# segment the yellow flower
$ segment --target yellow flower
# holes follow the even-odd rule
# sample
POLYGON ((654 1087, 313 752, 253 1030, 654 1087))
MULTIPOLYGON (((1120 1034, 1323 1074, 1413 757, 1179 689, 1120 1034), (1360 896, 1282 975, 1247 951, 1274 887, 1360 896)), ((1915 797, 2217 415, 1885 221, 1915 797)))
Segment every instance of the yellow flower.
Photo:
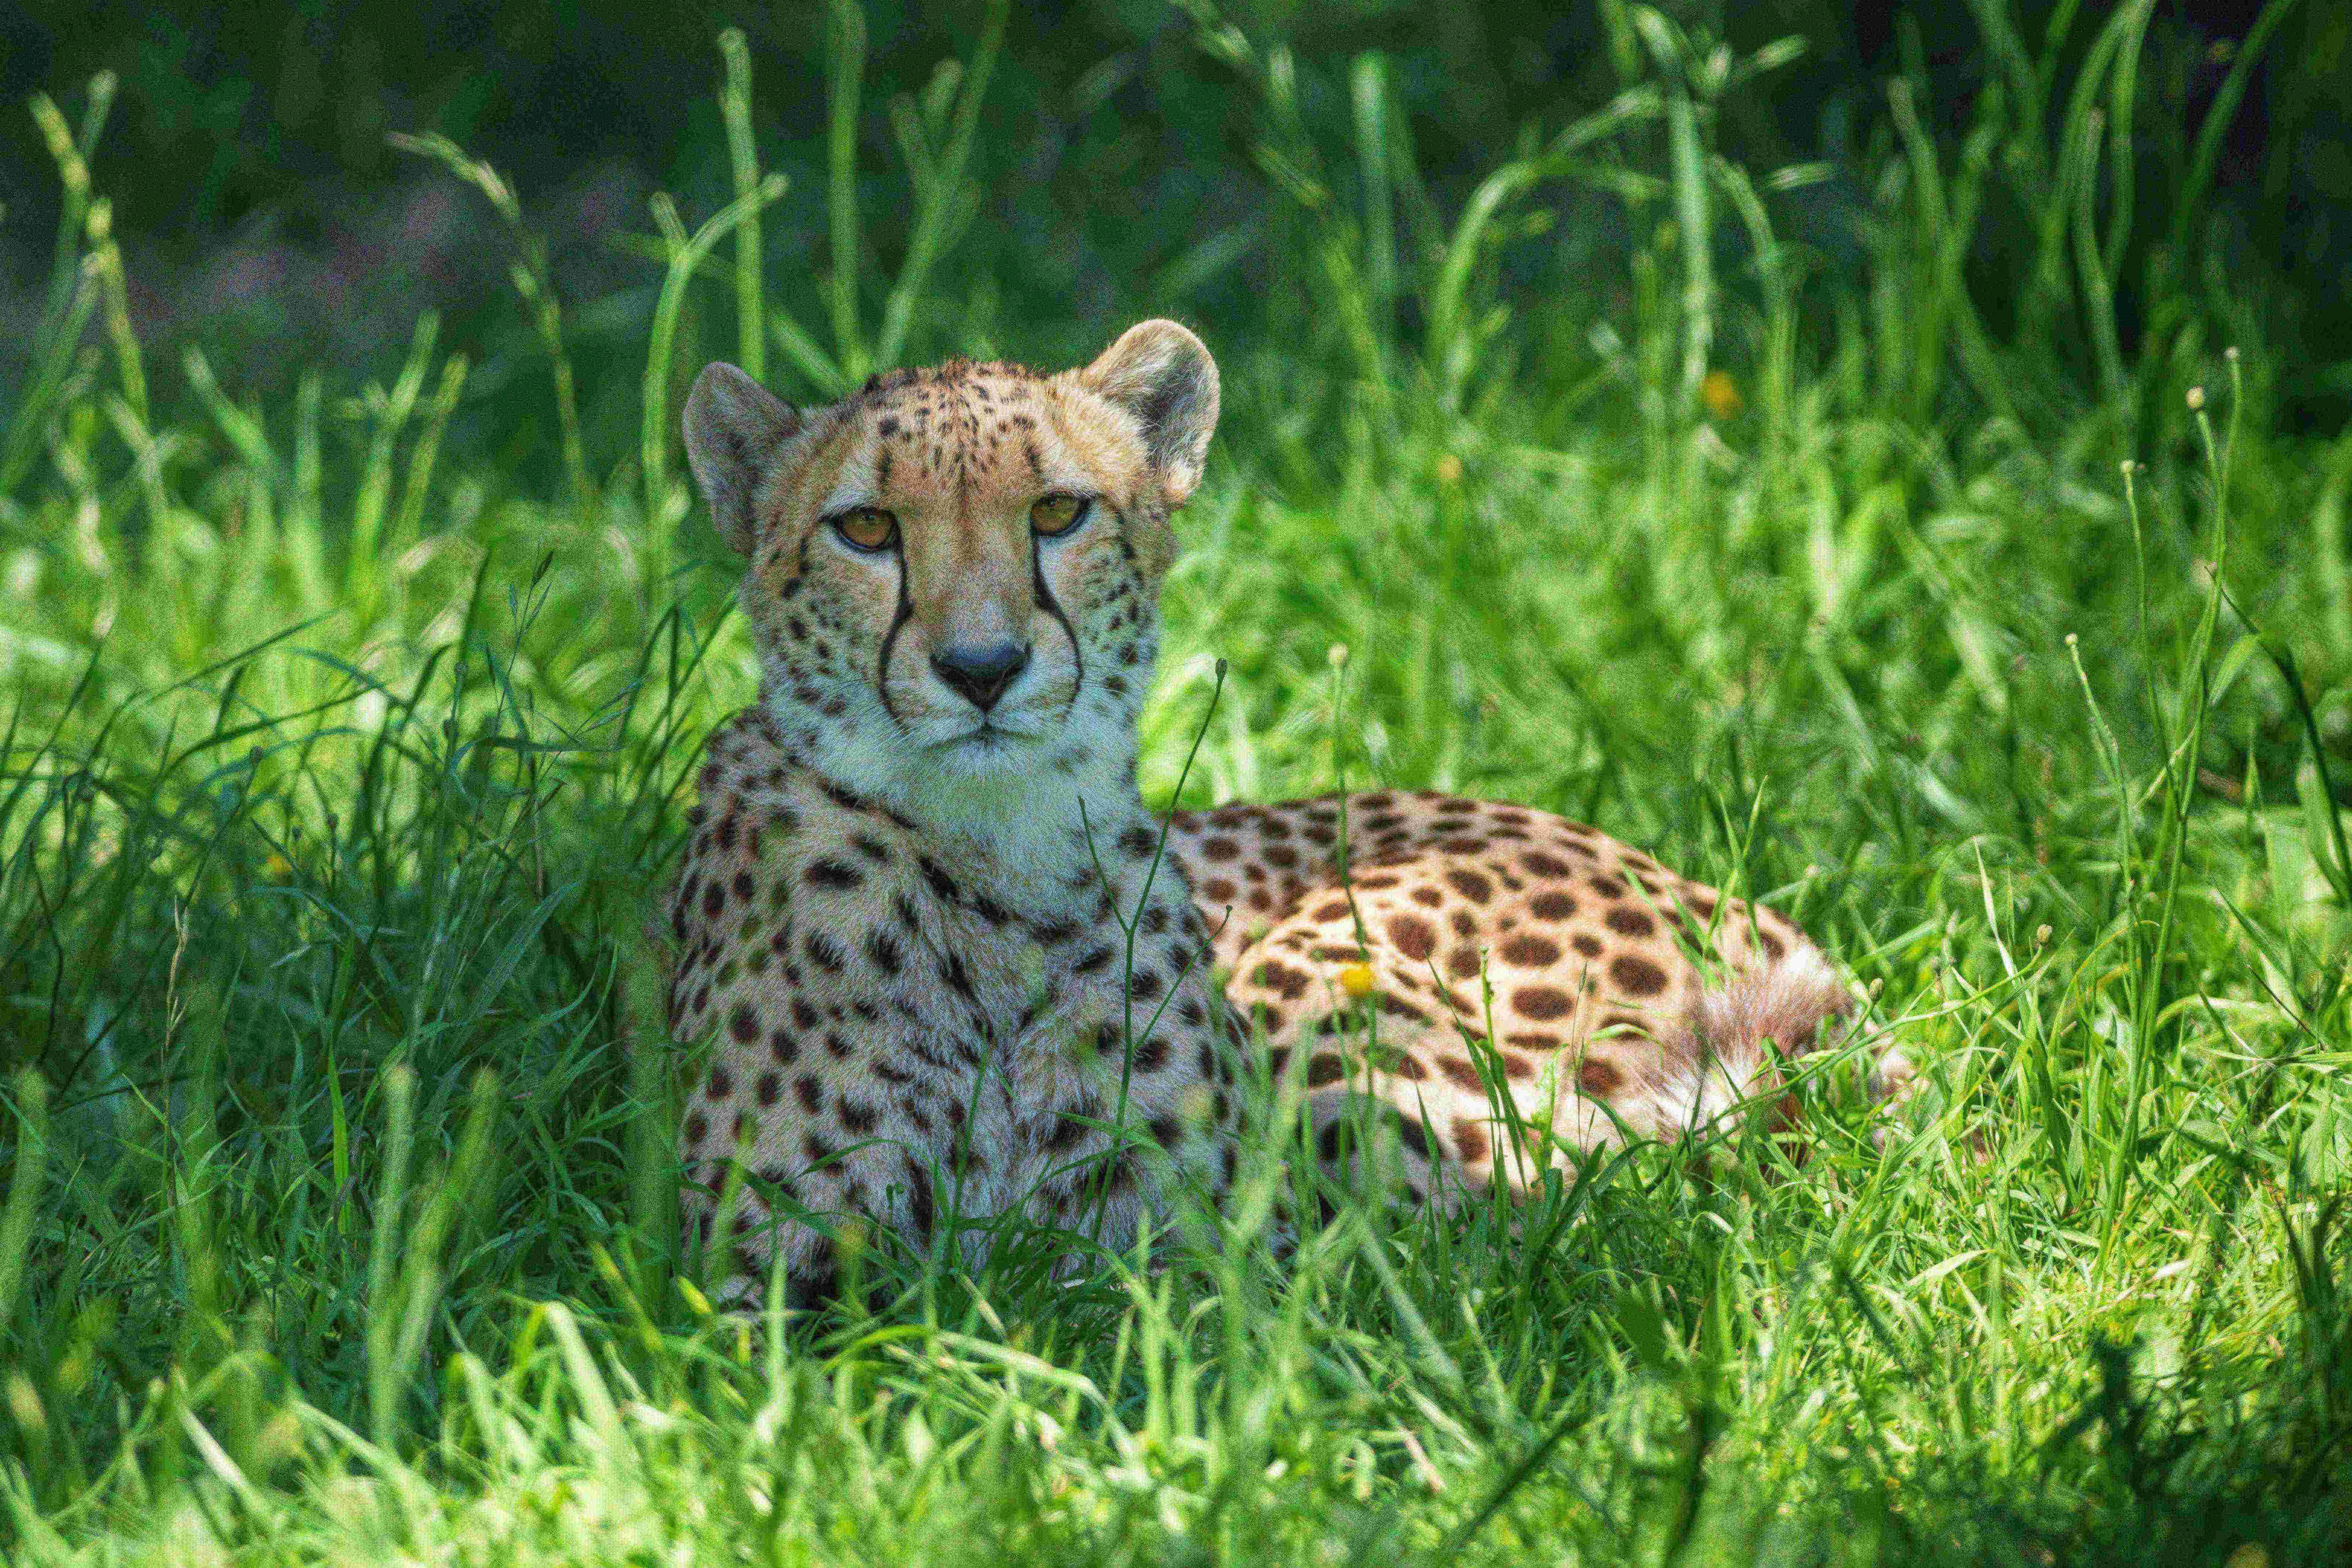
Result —
POLYGON ((1738 416, 1744 406, 1744 400, 1737 382, 1729 373, 1719 368, 1708 372, 1702 380, 1699 390, 1700 399, 1709 417, 1717 422, 1727 422, 1738 416))
POLYGON ((1360 999, 1370 994, 1374 988, 1375 982, 1373 971, 1368 963, 1357 963, 1344 966, 1339 971, 1338 979, 1340 987, 1349 997, 1360 999))

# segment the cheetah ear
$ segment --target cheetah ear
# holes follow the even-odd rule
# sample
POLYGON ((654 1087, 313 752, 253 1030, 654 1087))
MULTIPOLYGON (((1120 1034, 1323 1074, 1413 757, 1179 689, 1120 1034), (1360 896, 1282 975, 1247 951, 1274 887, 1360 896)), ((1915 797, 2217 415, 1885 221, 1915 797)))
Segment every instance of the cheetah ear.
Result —
POLYGON ((1160 476, 1171 505, 1182 505, 1197 487, 1219 412, 1219 376, 1213 358, 1195 334, 1172 321, 1159 318, 1132 326, 1077 376, 1081 384, 1134 416, 1140 425, 1150 463, 1160 476))
POLYGON ((799 427, 799 416, 741 370, 730 363, 712 363, 698 377, 683 408, 683 433, 689 466, 710 510, 715 527, 723 542, 739 554, 750 554, 757 539, 756 492, 774 448, 799 427))

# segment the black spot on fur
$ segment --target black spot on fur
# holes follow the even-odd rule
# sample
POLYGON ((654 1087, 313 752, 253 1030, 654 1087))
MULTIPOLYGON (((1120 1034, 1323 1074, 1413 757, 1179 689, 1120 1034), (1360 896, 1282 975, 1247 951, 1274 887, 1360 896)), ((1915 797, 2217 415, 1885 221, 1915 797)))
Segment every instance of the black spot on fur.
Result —
POLYGON ((967 971, 960 955, 950 952, 941 965, 941 977, 952 990, 960 995, 969 997, 972 993, 972 986, 967 971))
POLYGON ((817 782, 820 789, 833 803, 845 810, 862 814, 869 811, 868 804, 864 798, 825 779, 819 778, 817 782))
POLYGON ((832 859, 820 859, 810 864, 803 872, 803 879, 813 886, 833 889, 852 889, 863 882, 863 874, 855 868, 832 859))
POLYGON ((951 904, 961 902, 961 890, 954 879, 928 857, 919 857, 919 867, 922 875, 935 895, 942 900, 951 904))
POLYGON ((908 1183, 909 1215, 912 1226, 918 1237, 928 1242, 934 1224, 934 1198, 929 1173, 909 1154, 905 1161, 905 1173, 908 1183))

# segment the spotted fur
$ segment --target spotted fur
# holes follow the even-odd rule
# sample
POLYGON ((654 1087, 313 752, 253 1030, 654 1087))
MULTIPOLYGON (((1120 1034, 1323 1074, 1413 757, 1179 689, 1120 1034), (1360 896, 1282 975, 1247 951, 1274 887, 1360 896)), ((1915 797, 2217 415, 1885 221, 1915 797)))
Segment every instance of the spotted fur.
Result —
POLYGON ((1300 1056, 1313 1121, 1328 1159, 1352 1100, 1367 1096, 1392 1110, 1412 1189, 1453 1197, 1498 1178, 1522 1190, 1546 1167, 1633 1136, 1670 1140, 1709 1125, 1779 1084, 1781 1055, 1811 1049, 1823 1023, 1846 1016, 1851 1002, 1820 951, 1782 914, 1724 897, 1591 828, 1533 808, 1421 792, 1382 791, 1267 806, 1236 805, 1172 817, 1170 846, 1212 921, 1230 1003, 1260 1028, 1277 1072, 1300 1056), (1513 1134, 1514 1122, 1549 1134, 1538 1141, 1513 1134))
POLYGON ((1264 1038, 1275 1070, 1302 1080, 1326 1160, 1351 1163, 1339 1130, 1375 1106, 1397 1127, 1413 1192, 1443 1200, 1624 1136, 1675 1136, 1774 1086, 1779 1047, 1802 1051, 1847 1004, 1826 961, 1784 917, 1726 900, 1592 830, 1523 807, 1395 792, 1178 815, 1163 827, 1139 798, 1134 724, 1158 647, 1156 590, 1175 552, 1170 517, 1195 488, 1218 408, 1215 365, 1192 333, 1160 321, 1134 327, 1089 367, 1055 375, 969 361, 882 376, 831 408, 790 410, 729 365, 706 370, 687 407, 688 456, 721 533, 751 560, 740 598, 761 658, 761 697, 709 742, 687 853, 668 903, 673 1036, 716 1044, 682 1128, 691 1226, 709 1235, 731 1162, 742 1156, 734 1293, 744 1294, 778 1255, 796 1284, 820 1289, 835 1264, 823 1216, 864 1216, 925 1246, 948 1211, 978 1220, 1014 1210, 1123 1247, 1188 1184, 1215 1199, 1234 1177, 1246 1039, 1264 1038), (952 678, 959 648, 1017 650, 1017 673, 985 704, 952 678), (1082 523, 1053 537, 1031 528, 1031 505, 1051 494, 1086 498, 1082 523), (887 550, 861 549, 835 524, 870 508, 897 520, 887 550), (1551 1134, 1530 1151, 1510 1142, 1514 1121, 1551 1134))

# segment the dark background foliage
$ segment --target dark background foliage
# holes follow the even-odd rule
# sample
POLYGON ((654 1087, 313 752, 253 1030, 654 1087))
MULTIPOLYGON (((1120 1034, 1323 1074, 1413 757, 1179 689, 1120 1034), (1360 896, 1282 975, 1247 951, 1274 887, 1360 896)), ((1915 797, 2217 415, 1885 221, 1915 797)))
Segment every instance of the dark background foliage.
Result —
MULTIPOLYGON (((48 2, 0 16, 0 264, 14 319, 27 315, 47 264, 58 181, 24 101, 37 89, 66 102, 98 70, 119 73, 122 98, 92 171, 131 250, 134 304, 144 334, 214 342, 258 388, 301 363, 381 371, 422 306, 445 311, 451 341, 488 360, 475 401, 499 386, 499 333, 524 348, 504 286, 505 238, 469 192, 386 144, 387 132, 438 130, 506 173, 553 247, 575 334, 593 366, 599 299, 651 288, 655 268, 626 248, 652 188, 674 190, 693 216, 727 194, 727 152, 711 92, 714 35, 733 24, 751 37, 763 161, 793 176, 795 193, 772 216, 771 277, 822 276, 823 6, 678 4, 279 3, 229 6, 180 0, 69 5, 48 2)), ((1172 308, 1244 332, 1262 312, 1269 192, 1238 183, 1255 105, 1177 11, 1129 0, 1066 0, 1017 8, 975 172, 992 205, 965 241, 967 258, 1001 289, 995 345, 1014 353, 1079 352, 1123 313, 1172 308)), ((2203 122, 2262 10, 2254 0, 2159 0, 2139 64, 2135 220, 2117 282, 2116 323, 2126 354, 2139 353, 2154 301, 2208 273, 2260 305, 2282 422, 2316 434, 2340 426, 2352 405, 2346 280, 2352 264, 2352 10, 2321 3, 2292 5, 2258 56, 2200 210, 2179 212, 2185 138, 2203 122)), ((1956 144, 2000 74, 1984 46, 1986 17, 2001 14, 2034 57, 2076 68, 2106 8, 2048 1, 1925 0, 1902 15, 1801 0, 1675 6, 1743 53, 1782 36, 1806 46, 1769 92, 1740 95, 1721 132, 1727 153, 1753 167, 1818 159, 1834 174, 1795 207, 1793 235, 1830 270, 1861 265, 1859 181, 1892 139, 1888 83, 1909 77, 1935 134, 1956 144)), ((1297 52, 1309 128, 1346 134, 1345 64, 1368 48, 1389 55, 1422 164, 1446 208, 1528 127, 1552 129, 1607 99, 1619 81, 1612 9, 1497 0, 1423 6, 1389 0, 1255 0, 1228 13, 1258 37, 1286 39, 1297 52)), ((937 59, 970 54, 978 7, 874 6, 868 83, 919 83, 937 59)), ((2004 337, 2036 215, 1995 202, 1976 231, 1968 279, 1987 326, 2004 337)), ((1625 220, 1614 203, 1587 199, 1562 211, 1575 244, 1611 246, 1625 220)), ((871 243, 893 243, 887 184, 874 192, 871 243)), ((889 179, 887 146, 867 157, 869 184, 889 179)), ((0 351, 0 385, 22 368, 0 351)))

